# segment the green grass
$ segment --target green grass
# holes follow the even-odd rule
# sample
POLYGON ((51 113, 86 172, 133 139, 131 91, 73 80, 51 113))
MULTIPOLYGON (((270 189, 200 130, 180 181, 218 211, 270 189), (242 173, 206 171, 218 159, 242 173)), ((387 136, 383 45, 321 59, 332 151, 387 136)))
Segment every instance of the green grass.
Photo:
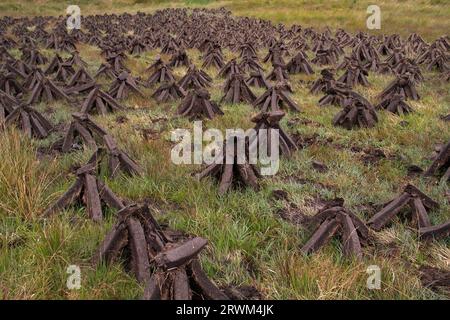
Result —
MULTIPOLYGON (((317 78, 300 75, 290 77, 295 93, 293 97, 302 109, 301 117, 312 120, 317 125, 287 124, 299 114, 289 113, 281 123, 291 134, 298 133, 306 137, 317 134, 319 142, 299 151, 290 159, 283 158, 278 175, 263 179, 261 191, 233 191, 222 197, 217 197, 217 184, 210 179, 200 183, 190 176, 200 166, 175 166, 170 161, 170 131, 178 127, 192 129, 192 123, 183 119, 171 119, 178 103, 158 104, 152 99, 130 98, 123 103, 132 109, 108 116, 95 118, 144 169, 143 177, 120 177, 106 182, 120 196, 135 201, 154 200, 160 209, 157 219, 177 229, 209 239, 210 246, 201 254, 202 266, 218 285, 254 285, 266 298, 281 299, 434 299, 446 297, 422 287, 418 277, 417 266, 425 264, 448 269, 450 257, 449 241, 443 241, 426 244, 418 241, 416 232, 399 221, 390 228, 377 234, 378 246, 364 248, 364 260, 351 262, 342 256, 339 243, 335 241, 310 257, 301 256, 299 248, 309 238, 309 232, 279 218, 277 210, 288 207, 288 203, 270 200, 270 192, 275 189, 286 189, 292 202, 305 213, 311 215, 315 213, 310 201, 318 197, 328 198, 343 197, 349 207, 365 220, 369 217, 363 206, 369 203, 383 203, 399 192, 407 182, 413 183, 440 203, 442 208, 431 213, 432 223, 439 223, 450 219, 450 207, 445 195, 447 186, 421 177, 407 178, 407 166, 411 164, 427 167, 431 162, 427 158, 435 144, 447 141, 450 137, 448 125, 438 119, 439 115, 449 113, 450 89, 448 84, 441 81, 438 74, 425 72, 426 82, 417 87, 423 99, 411 104, 418 112, 402 117, 379 112, 380 122, 375 128, 349 131, 331 126, 331 120, 338 108, 316 106, 320 96, 312 95, 298 81, 317 78), (351 146, 379 148, 393 157, 368 165, 361 160, 361 154, 350 151, 351 146), (374 264, 382 268, 382 290, 366 289, 367 267, 374 264), (162 131, 158 139, 144 140, 140 131, 143 127, 162 131), (323 161, 331 169, 325 173, 314 172, 310 167, 313 160, 323 161), (127 123, 117 124, 115 118, 122 115, 128 118, 127 123), (387 252, 387 245, 396 249, 394 255, 387 252), (409 121, 407 128, 398 124, 403 120, 409 121), (169 120, 156 122, 159 117, 169 120)), ((86 219, 84 210, 70 209, 47 221, 42 221, 39 217, 47 205, 63 193, 74 179, 70 172, 71 165, 85 162, 90 155, 90 150, 36 160, 37 147, 47 146, 58 138, 55 134, 43 141, 28 140, 15 130, 6 130, 0 138, 0 236, 0 299, 138 299, 144 290, 119 264, 92 268, 90 259, 104 236, 115 220, 113 212, 109 212, 104 224, 96 224, 86 219), (74 263, 82 269, 82 285, 80 290, 68 290, 66 268, 74 263)), ((364 7, 366 1, 263 1, 216 2, 212 1, 207 6, 225 5, 240 15, 252 15, 292 23, 312 12, 309 23, 322 26, 321 22, 336 24, 335 18, 346 12, 353 26, 350 30, 357 30, 356 18, 347 9, 364 7), (320 8, 334 11, 334 15, 326 19, 320 8), (304 9, 296 11, 299 2, 304 9)), ((204 128, 251 128, 250 116, 255 112, 248 104, 223 105, 225 116, 204 122, 204 128)), ((405 1, 398 5, 382 2, 391 9, 396 6, 415 12, 421 7, 421 17, 438 17, 447 10, 446 6, 420 1, 405 1)), ((67 123, 74 108, 64 103, 42 104, 35 107, 44 112, 50 108, 55 112, 48 115, 53 123, 67 123)), ((143 69, 155 59, 157 51, 150 51, 139 57, 129 57, 127 64, 135 76, 149 77, 143 69)), ((370 88, 355 88, 373 102, 391 78, 370 74, 370 88)), ((25 1, 16 2, 21 14, 56 14, 63 4, 46 1, 41 9, 28 8, 25 1)), ((127 8, 128 1, 120 1, 114 10, 131 12, 146 8, 151 10, 167 5, 161 1, 135 1, 127 8)), ((98 49, 82 44, 78 48, 92 73, 102 62, 98 49)), ((215 78, 211 94, 214 100, 220 99, 224 80, 216 78, 217 70, 207 70, 215 78)), ((424 34, 432 38, 443 33, 446 21, 430 29, 424 26, 424 34)), ((400 26, 408 18, 400 15, 390 32, 406 32, 400 26)), ((6 9, 1 14, 15 13, 11 1, 0 4, 6 9)), ((201 66, 198 50, 188 50, 197 66, 201 66)), ((85 2, 89 12, 99 11, 99 4, 85 2)), ((179 77, 184 74, 186 68, 177 68, 173 71, 179 77)), ((148 97, 155 88, 143 89, 148 97)), ((225 50, 227 61, 234 55, 225 50)), ((106 12, 113 8, 104 1, 106 12)), ((45 51, 50 57, 53 51, 45 51)))

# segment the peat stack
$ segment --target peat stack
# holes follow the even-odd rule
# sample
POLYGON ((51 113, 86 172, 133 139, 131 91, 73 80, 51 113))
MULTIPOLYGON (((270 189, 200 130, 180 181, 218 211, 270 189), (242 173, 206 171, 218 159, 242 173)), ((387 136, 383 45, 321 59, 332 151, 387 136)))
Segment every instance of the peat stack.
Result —
POLYGON ((184 49, 180 49, 182 50, 179 50, 173 54, 169 62, 169 66, 172 67, 177 67, 184 66, 189 67, 190 63, 189 57, 184 49))
POLYGON ((47 67, 44 72, 45 75, 51 75, 57 72, 59 68, 59 67, 64 61, 59 54, 56 54, 52 59, 47 67))
POLYGON ((438 48, 432 45, 420 55, 417 57, 416 62, 419 64, 426 64, 428 70, 436 69, 441 72, 448 70, 449 59, 446 52, 449 49, 438 48))
POLYGON ((186 92, 174 81, 170 81, 172 82, 168 82, 164 83, 158 88, 156 90, 152 95, 153 98, 159 102, 164 102, 173 101, 177 100, 186 96, 186 92))
POLYGON ((303 73, 309 75, 313 74, 314 72, 311 66, 307 60, 307 58, 305 54, 301 51, 296 55, 287 63, 286 68, 288 73, 293 74, 303 73))
POLYGON ((271 112, 262 112, 252 117, 251 121, 255 123, 255 130, 257 135, 249 141, 249 145, 250 151, 257 147, 258 143, 266 143, 267 147, 267 151, 269 156, 272 149, 269 144, 273 141, 268 137, 271 137, 272 132, 274 129, 279 137, 279 149, 280 153, 288 157, 290 157, 294 151, 298 150, 296 143, 293 140, 280 126, 279 122, 286 114, 282 111, 273 111, 271 112), (265 137, 266 141, 259 141, 260 137, 259 134, 260 130, 267 130, 267 133, 265 137))
MULTIPOLYGON (((14 57, 6 50, 8 49, 0 45, 0 61, 6 60, 10 60, 10 61, 14 60, 14 57)), ((23 58, 23 55, 22 56, 23 58)))
POLYGON ((161 64, 153 64, 155 65, 154 70, 153 72, 145 83, 148 87, 158 83, 170 82, 175 81, 175 79, 172 73, 172 71, 170 67, 166 65, 161 61, 161 64))
POLYGON ((382 74, 391 74, 393 72, 392 68, 388 63, 384 62, 380 62, 376 71, 377 73, 382 74))
POLYGON ((343 83, 349 86, 349 87, 353 87, 359 84, 363 86, 369 86, 369 83, 367 79, 368 73, 368 71, 363 67, 358 64, 360 63, 354 62, 352 61, 345 72, 338 80, 338 81, 343 83))
POLYGON ((161 50, 161 53, 170 55, 176 53, 180 48, 176 40, 172 37, 170 37, 170 38, 164 45, 161 50))
POLYGON ((311 60, 312 63, 320 66, 329 65, 333 65, 336 63, 336 59, 334 53, 330 50, 321 49, 316 52, 316 56, 311 60))
POLYGON ((72 205, 80 205, 86 208, 89 218, 96 222, 102 221, 104 207, 113 208, 119 210, 125 207, 120 198, 111 191, 108 186, 98 179, 95 175, 97 169, 95 163, 89 163, 75 170, 76 179, 70 188, 52 205, 44 212, 44 217, 49 217, 58 212, 72 205))
MULTIPOLYGON (((28 104, 21 104, 13 109, 13 110, 9 107, 0 108, 3 112, 2 113, 9 113, 4 120, 4 123, 6 127, 14 125, 21 129, 27 136, 31 138, 34 137, 40 139, 46 138, 49 134, 53 127, 49 121, 42 115, 38 111, 34 109, 28 104)), ((0 113, 0 121, 2 115, 0 113)))
POLYGON ((72 78, 75 73, 75 70, 71 64, 67 62, 64 62, 60 64, 59 63, 57 71, 54 77, 54 80, 64 83, 67 83, 72 78))
POLYGON ((118 148, 116 141, 109 135, 104 135, 103 138, 104 147, 101 147, 96 150, 93 155, 89 161, 89 163, 95 164, 97 168, 101 169, 101 164, 106 158, 108 177, 114 178, 118 173, 120 171, 130 176, 135 175, 140 175, 142 170, 138 164, 125 152, 118 148))
POLYGON ((438 208, 439 204, 423 193, 413 185, 408 184, 401 195, 392 200, 385 205, 382 210, 377 213, 368 221, 368 225, 374 230, 379 231, 388 225, 388 223, 392 221, 395 216, 400 214, 403 209, 409 206, 409 214, 416 225, 420 228, 426 228, 431 226, 428 215, 428 211, 438 208))
POLYGON ((398 115, 408 114, 409 113, 414 112, 414 109, 405 102, 404 97, 403 95, 399 94, 394 94, 380 103, 374 108, 379 109, 383 109, 398 115))
POLYGON ((113 97, 101 90, 99 86, 94 85, 92 89, 84 101, 81 108, 81 113, 90 114, 97 114, 106 115, 113 112, 122 110, 123 108, 113 97))
POLYGON ((58 36, 56 33, 54 33, 50 35, 50 36, 47 40, 47 42, 45 46, 47 49, 52 49, 60 51, 64 51, 71 52, 77 49, 75 45, 75 40, 71 37, 67 35, 58 36))
POLYGON ((63 91, 63 89, 58 86, 51 80, 44 76, 38 72, 35 77, 30 83, 34 85, 32 89, 31 94, 28 100, 28 104, 34 104, 38 103, 42 101, 51 102, 61 99, 65 99, 70 102, 71 98, 63 91))
POLYGON ((208 176, 213 177, 219 181, 219 187, 218 192, 220 196, 230 190, 232 186, 240 187, 247 186, 252 188, 255 190, 259 190, 258 180, 261 176, 256 166, 249 162, 248 147, 245 147, 246 142, 241 140, 237 137, 233 137, 225 141, 221 151, 215 158, 214 161, 195 176, 200 180, 208 176), (239 154, 237 149, 239 142, 243 144, 245 149, 244 154, 239 154))
POLYGON ((121 51, 117 51, 119 52, 109 52, 106 57, 106 61, 111 65, 115 73, 119 74, 124 71, 128 71, 128 70, 125 66, 124 61, 125 63, 126 55, 121 51))
POLYGON ((250 57, 257 57, 256 49, 255 48, 251 43, 248 42, 243 44, 239 46, 240 56, 241 58, 250 57))
POLYGON ((92 260, 93 264, 97 266, 101 263, 112 264, 120 259, 125 261, 125 268, 136 277, 139 282, 145 285, 143 300, 168 300, 207 299, 222 300, 227 298, 208 278, 202 269, 196 255, 208 244, 206 240, 198 237, 194 238, 173 235, 173 231, 159 225, 148 205, 139 205, 133 204, 124 208, 117 213, 118 221, 108 233, 98 249, 92 260))
POLYGON ((341 242, 343 246, 343 252, 346 257, 354 257, 360 259, 362 258, 362 246, 368 243, 369 235, 369 230, 366 226, 363 221, 359 219, 356 215, 349 210, 343 207, 343 203, 341 205, 325 208, 318 212, 311 220, 310 226, 315 229, 314 233, 304 246, 300 250, 305 254, 309 254, 315 252, 325 245, 335 236, 339 236, 341 242))
POLYGON ((80 67, 70 79, 68 82, 67 87, 71 88, 72 87, 83 85, 94 82, 96 81, 93 78, 84 67, 80 67))
POLYGON ((200 70, 195 67, 195 65, 191 65, 188 70, 186 74, 183 78, 179 80, 178 84, 185 90, 191 89, 194 88, 204 88, 209 87, 212 81, 212 79, 207 73, 200 69, 200 70))
POLYGON ((1 125, 5 122, 6 117, 14 111, 15 106, 19 105, 19 101, 14 97, 11 96, 0 90, 0 125, 1 125))
POLYGON ((15 73, 9 72, 5 74, 0 73, 0 89, 8 95, 18 98, 19 98, 23 95, 25 91, 21 84, 17 81, 15 73))
POLYGON ((70 56, 67 60, 67 62, 74 66, 76 66, 80 68, 87 68, 88 66, 88 65, 80 56, 78 51, 76 50, 72 52, 71 57, 70 56))
POLYGON ((404 58, 405 60, 405 56, 401 48, 394 48, 391 53, 385 61, 392 67, 395 68, 404 58))
POLYGON ((104 77, 111 79, 115 79, 117 76, 118 75, 111 64, 107 63, 102 63, 93 78, 104 77))
MULTIPOLYGON (((320 106, 332 105, 344 107, 345 105, 345 100, 350 96, 351 88, 344 84, 338 81, 333 80, 329 80, 321 90, 326 94, 318 100, 319 107, 320 106)), ((316 87, 312 87, 316 90, 318 90, 320 85, 316 87)))
POLYGON ((263 112, 268 112, 270 107, 270 111, 277 111, 281 109, 290 109, 299 113, 300 109, 294 100, 290 96, 289 91, 289 87, 284 83, 279 83, 274 86, 268 88, 264 94, 254 101, 253 106, 260 109, 263 112))
POLYGON ((245 56, 247 57, 242 58, 241 62, 239 63, 239 67, 242 72, 255 72, 262 71, 264 70, 262 66, 259 63, 257 59, 257 57, 249 56, 245 56))
POLYGON ((24 48, 23 47, 22 52, 21 60, 25 62, 27 65, 32 66, 36 66, 45 64, 48 62, 47 58, 40 53, 36 48, 28 49, 24 48))
POLYGON ((31 91, 41 80, 41 79, 45 77, 44 73, 42 71, 39 67, 33 67, 32 66, 31 71, 25 79, 25 80, 22 85, 27 91, 31 91))
POLYGON ((223 58, 222 52, 219 46, 215 46, 217 47, 212 47, 203 57, 204 63, 203 61, 202 68, 208 68, 213 67, 219 70, 223 68, 225 64, 223 58))
POLYGON ((249 86, 253 86, 259 88, 263 88, 267 89, 271 86, 267 80, 266 79, 262 71, 260 69, 259 71, 253 72, 251 72, 249 77, 246 80, 246 84, 249 86))
POLYGON ((328 83, 335 80, 333 72, 329 69, 324 69, 320 72, 322 77, 316 80, 313 84, 310 90, 311 93, 314 94, 321 92, 325 93, 327 88, 328 83))
POLYGON ((375 110, 370 104, 366 103, 360 99, 356 99, 352 97, 345 99, 343 109, 338 113, 336 115, 333 120, 333 126, 341 126, 349 130, 355 127, 360 128, 370 128, 375 126, 378 121, 378 118, 375 110))
POLYGON ((449 57, 444 51, 440 50, 436 50, 436 53, 431 55, 430 61, 429 62, 426 67, 429 71, 435 70, 442 73, 447 72, 450 70, 450 59, 449 57))
POLYGON ((397 78, 388 85, 387 87, 380 95, 381 100, 385 100, 396 94, 402 94, 406 99, 417 100, 421 99, 415 87, 414 81, 410 73, 404 73, 406 74, 397 75, 397 78))
POLYGON ((224 66, 219 72, 218 75, 219 77, 228 78, 231 74, 238 73, 242 73, 242 71, 240 68, 236 58, 233 58, 226 64, 224 66))
POLYGON ((276 64, 285 65, 285 61, 283 59, 283 49, 279 46, 275 45, 274 47, 269 48, 268 54, 264 57, 263 62, 265 63, 269 61, 273 64, 276 64))
POLYGON ((229 76, 224 86, 223 90, 224 94, 219 103, 225 102, 226 103, 231 103, 236 104, 242 102, 252 104, 256 99, 256 97, 247 85, 242 74, 234 73, 229 76))
POLYGON ((192 120, 197 119, 201 119, 205 118, 212 119, 217 115, 221 115, 225 114, 220 110, 220 108, 215 101, 210 101, 210 94, 206 89, 200 88, 190 90, 178 108, 177 113, 178 115, 190 118, 192 120))
POLYGON ((118 75, 116 79, 113 83, 108 93, 116 99, 126 99, 131 91, 132 92, 139 95, 139 96, 144 97, 143 93, 138 87, 138 83, 128 72, 124 71, 118 75))
POLYGON ((446 145, 442 146, 439 152, 435 158, 434 158, 433 162, 425 173, 425 176, 432 176, 437 175, 441 176, 442 180, 446 181, 450 180, 450 140, 446 145))
POLYGON ((138 56, 145 52, 147 48, 146 47, 143 43, 142 40, 143 39, 135 38, 131 41, 129 53, 132 55, 134 55, 138 56))
POLYGON ((97 141, 101 141, 106 134, 107 136, 107 132, 93 121, 90 116, 84 113, 75 113, 71 115, 73 119, 68 128, 63 139, 61 149, 62 152, 69 152, 73 148, 75 144, 78 140, 79 137, 82 142, 92 149, 97 149, 97 141))
POLYGON ((413 61, 411 59, 405 58, 394 68, 392 69, 395 73, 400 74, 410 73, 412 80, 416 83, 423 82, 424 78, 420 69, 418 65, 413 61))
POLYGON ((159 55, 155 57, 155 62, 148 66, 145 71, 152 72, 156 71, 157 70, 162 66, 166 64, 164 62, 159 55))
POLYGON ((20 77, 20 78, 24 79, 32 72, 31 67, 21 60, 11 60, 10 59, 11 63, 6 64, 6 68, 8 71, 13 73, 20 77))
POLYGON ((268 75, 265 79, 277 82, 284 82, 288 81, 289 77, 289 76, 286 70, 286 65, 274 64, 273 69, 268 75))

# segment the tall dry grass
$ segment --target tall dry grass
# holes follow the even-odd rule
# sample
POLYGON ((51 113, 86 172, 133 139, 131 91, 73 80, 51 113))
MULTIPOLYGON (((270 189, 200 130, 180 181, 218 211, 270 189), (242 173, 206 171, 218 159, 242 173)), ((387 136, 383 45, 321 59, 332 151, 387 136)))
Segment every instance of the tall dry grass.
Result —
POLYGON ((28 219, 36 217, 45 209, 49 202, 49 197, 48 192, 49 187, 56 178, 54 173, 55 163, 42 163, 37 159, 36 148, 29 139, 25 137, 17 130, 8 130, 0 134, 0 215, 6 215, 19 217, 24 219, 28 219))

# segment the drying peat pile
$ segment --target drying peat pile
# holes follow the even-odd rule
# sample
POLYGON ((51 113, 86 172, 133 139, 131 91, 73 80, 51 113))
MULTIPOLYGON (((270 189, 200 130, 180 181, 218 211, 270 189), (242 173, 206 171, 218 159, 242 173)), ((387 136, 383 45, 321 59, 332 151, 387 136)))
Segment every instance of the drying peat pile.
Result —
POLYGON ((153 216, 150 209, 147 205, 138 205, 134 204, 125 207, 117 213, 117 222, 106 236, 93 258, 93 264, 97 265, 102 262, 110 264, 119 259, 126 261, 126 269, 135 276, 138 281, 145 285, 144 300, 177 300, 206 299, 221 300, 228 299, 205 274, 198 261, 198 255, 207 244, 207 240, 197 237, 191 238, 169 229, 161 227, 153 216))
MULTIPOLYGON (((83 16, 82 30, 65 30, 65 17, 0 18, 0 131, 15 127, 32 139, 47 139, 52 133, 60 137, 51 148, 60 155, 88 149, 92 155, 87 163, 73 165, 65 190, 43 213, 47 219, 69 208, 82 208, 88 218, 100 224, 110 212, 117 221, 105 237, 93 259, 94 266, 118 262, 145 287, 144 299, 227 299, 226 295, 208 278, 200 263, 199 256, 208 243, 204 238, 186 235, 159 225, 149 205, 136 204, 113 192, 107 185, 119 176, 146 176, 146 171, 132 157, 97 120, 108 120, 111 113, 133 113, 129 100, 135 97, 160 105, 175 119, 179 117, 219 122, 242 104, 254 111, 246 115, 258 133, 264 130, 279 135, 280 162, 294 161, 299 149, 298 138, 290 131, 313 122, 305 118, 301 124, 295 121, 308 106, 299 93, 308 94, 321 112, 334 107, 330 127, 344 135, 351 130, 360 130, 362 137, 385 121, 381 114, 402 118, 415 111, 415 102, 423 100, 422 84, 430 80, 426 75, 431 74, 434 81, 448 81, 450 70, 450 41, 447 35, 428 43, 415 33, 404 39, 397 35, 377 36, 362 32, 351 34, 341 29, 334 32, 327 28, 323 31, 298 25, 286 26, 258 19, 234 17, 224 8, 215 10, 165 9, 152 14, 83 16), (66 123, 53 123, 46 109, 63 103, 72 110, 72 119, 66 123), (370 75, 390 76, 388 84, 369 97, 362 88, 374 89, 370 75), (100 54, 101 62, 94 66, 82 56, 85 45, 93 46, 100 54), (157 51, 148 67, 133 63, 142 56, 150 56, 150 51, 157 51), (297 75, 311 77, 312 81, 298 81, 297 75)), ((432 217, 441 205, 409 183, 399 195, 384 205, 365 223, 359 215, 341 202, 321 209, 307 221, 311 237, 298 250, 306 255, 315 252, 335 238, 339 240, 345 257, 364 259, 365 247, 371 244, 371 234, 409 219, 422 242, 447 241, 450 233, 450 221, 432 217), (436 225, 429 221, 442 221, 436 225)), ((259 165, 250 161, 250 153, 259 147, 262 138, 257 135, 242 141, 234 137, 225 140, 213 163, 206 164, 194 175, 205 184, 212 183, 217 194, 224 197, 233 190, 238 194, 245 188, 256 193, 271 182, 260 174, 259 165), (238 154, 237 145, 244 145, 244 154, 238 154)), ((446 186, 450 178, 450 143, 445 144, 434 154, 420 178, 427 187, 440 182, 446 186)), ((313 160, 313 167, 322 173, 328 170, 324 164, 313 160)), ((274 141, 267 138, 269 151, 274 141)), ((441 120, 448 121, 448 111, 441 120)))

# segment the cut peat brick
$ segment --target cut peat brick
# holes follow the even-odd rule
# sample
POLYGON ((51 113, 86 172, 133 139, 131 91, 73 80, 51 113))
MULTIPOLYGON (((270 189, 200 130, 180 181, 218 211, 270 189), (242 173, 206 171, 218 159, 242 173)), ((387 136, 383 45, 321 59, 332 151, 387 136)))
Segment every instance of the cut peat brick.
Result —
POLYGON ((353 213, 341 206, 337 206, 321 209, 310 221, 310 225, 317 228, 311 237, 301 249, 302 253, 309 254, 315 252, 325 245, 335 236, 339 235, 343 246, 343 252, 346 257, 355 257, 359 259, 362 258, 362 245, 367 243, 369 235, 369 231, 363 221, 361 220, 353 213))
POLYGON ((418 100, 420 99, 420 97, 416 90, 414 82, 410 73, 406 73, 401 75, 397 75, 397 78, 386 87, 380 95, 381 100, 385 100, 390 98, 396 94, 399 94, 405 97, 405 99, 418 100))
POLYGON ((431 227, 428 215, 428 211, 438 208, 439 204, 427 196, 414 186, 410 184, 408 184, 401 195, 394 199, 384 206, 382 210, 378 212, 368 221, 368 225, 374 230, 378 231, 386 227, 389 222, 391 222, 394 217, 400 213, 400 211, 408 206, 410 207, 410 214, 418 229, 431 227))
POLYGON ((436 268, 430 266, 422 265, 419 269, 420 279, 423 286, 431 289, 435 291, 443 291, 450 295, 450 271, 436 268))
POLYGON ((446 181, 450 180, 450 140, 446 145, 442 146, 437 156, 435 157, 433 162, 425 173, 425 176, 432 176, 437 175, 441 176, 442 181, 446 181))

